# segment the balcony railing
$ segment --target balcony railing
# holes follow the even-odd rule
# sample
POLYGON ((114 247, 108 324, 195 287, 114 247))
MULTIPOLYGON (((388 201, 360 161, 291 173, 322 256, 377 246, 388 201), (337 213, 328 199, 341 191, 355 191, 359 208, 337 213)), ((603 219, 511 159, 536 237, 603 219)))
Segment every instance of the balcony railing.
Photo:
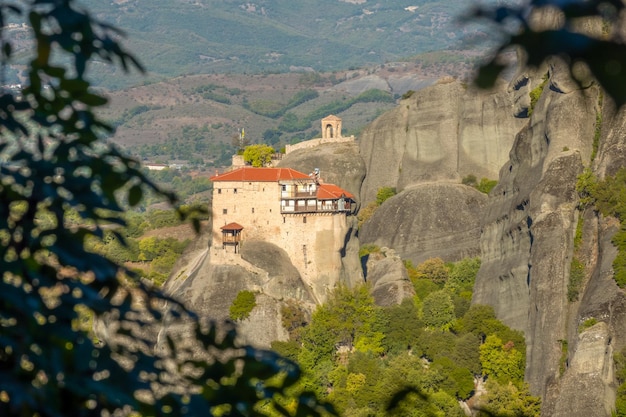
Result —
POLYGON ((316 191, 297 192, 289 191, 283 191, 281 194, 281 198, 284 199, 292 199, 296 198, 309 199, 316 198, 316 191))
POLYGON ((343 209, 339 209, 338 205, 334 204, 333 206, 315 206, 311 205, 307 206, 281 206, 281 214, 304 213, 335 213, 342 212, 349 213, 351 210, 349 205, 345 205, 343 209))

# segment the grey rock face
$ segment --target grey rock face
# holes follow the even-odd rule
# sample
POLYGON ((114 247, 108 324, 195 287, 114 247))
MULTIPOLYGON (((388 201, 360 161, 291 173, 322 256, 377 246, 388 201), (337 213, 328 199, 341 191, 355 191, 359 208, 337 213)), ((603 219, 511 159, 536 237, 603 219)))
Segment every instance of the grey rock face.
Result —
POLYGON ((248 241, 241 247, 241 255, 242 259, 263 270, 268 273, 268 279, 263 285, 263 291, 275 299, 291 298, 306 303, 313 303, 314 299, 307 288, 302 281, 300 275, 291 262, 286 252, 277 246, 267 242, 259 241, 248 241))
POLYGON ((401 101, 398 108, 384 114, 367 127, 360 136, 360 151, 367 166, 367 174, 361 189, 361 198, 364 203, 374 200, 378 189, 387 186, 400 190, 417 183, 440 181, 460 182, 462 177, 472 174, 479 178, 485 177, 495 179, 501 166, 506 161, 515 133, 525 124, 525 119, 515 117, 516 105, 513 95, 501 88, 492 92, 476 92, 460 82, 453 81, 435 85, 416 92, 408 99, 401 101))
POLYGON ((454 261, 479 255, 479 242, 481 221, 487 201, 487 196, 470 187, 459 184, 446 183, 416 184, 384 202, 370 219, 363 225, 359 234, 361 242, 394 249, 401 258, 408 259, 417 264, 431 257, 440 257, 448 261, 454 261))
POLYGON ((371 292, 377 305, 382 306, 388 306, 400 304, 405 299, 415 295, 414 289, 409 279, 405 268, 401 258, 395 254, 394 250, 386 248, 381 248, 381 252, 370 254, 366 263, 366 280, 372 288, 371 292))
POLYGON ((562 386, 575 389, 563 389, 561 394, 556 400, 555 411, 549 415, 556 417, 611 415, 615 402, 615 391, 609 388, 614 379, 612 359, 613 349, 611 345, 611 337, 608 325, 601 321, 578 336, 576 352, 572 356, 567 373, 563 377, 562 386))
MULTIPOLYGON (((510 161, 501 169, 499 185, 492 191, 481 238, 482 262, 476 284, 473 302, 493 305, 498 317, 510 326, 524 331, 527 344, 527 360, 526 377, 534 394, 542 396, 542 416, 609 416, 615 398, 611 350, 624 346, 624 294, 618 290, 612 277, 611 263, 616 253, 609 240, 616 227, 610 227, 591 210, 583 214, 577 210, 578 198, 575 188, 577 176, 590 161, 598 103, 598 89, 592 88, 582 89, 568 80, 559 61, 549 67, 549 80, 525 128, 517 135, 510 154, 510 161), (579 217, 584 215, 583 246, 576 254, 586 266, 586 278, 578 301, 568 301, 567 293, 572 257, 574 253, 573 240, 579 217), (604 322, 578 336, 578 326, 589 317, 604 322), (560 369, 563 340, 568 344, 566 368, 560 369)), ((617 137, 623 123, 618 116, 606 123, 600 149, 592 167, 600 176, 624 165, 623 139, 617 137)))
POLYGON ((305 173, 313 172, 314 168, 319 168, 321 173, 321 177, 324 182, 337 185, 352 193, 358 197, 362 181, 365 176, 366 170, 364 162, 359 153, 358 145, 355 143, 343 142, 345 143, 331 143, 307 149, 302 149, 294 151, 285 156, 277 166, 292 168, 305 173))

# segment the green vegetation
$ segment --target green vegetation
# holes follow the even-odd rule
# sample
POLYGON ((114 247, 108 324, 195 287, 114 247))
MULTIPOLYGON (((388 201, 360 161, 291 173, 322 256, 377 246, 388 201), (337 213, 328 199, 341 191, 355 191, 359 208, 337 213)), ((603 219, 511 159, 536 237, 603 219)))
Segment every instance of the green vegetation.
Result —
POLYGON ((561 344, 561 356, 559 362, 559 373, 561 377, 567 369, 568 353, 568 344, 567 340, 558 340, 561 344))
POLYGON ((592 318, 587 319, 582 323, 578 326, 578 333, 581 333, 598 323, 597 319, 596 319, 592 317, 592 318))
MULTIPOLYGON (((197 194, 207 191, 212 189, 212 184, 208 177, 198 175, 193 177, 187 170, 167 168, 167 169, 151 171, 145 169, 144 171, 148 177, 159 185, 163 189, 175 191, 179 199, 186 203, 192 204, 197 198, 197 194)), ((153 204, 162 202, 162 198, 155 194, 147 193, 145 197, 139 205, 140 208, 146 208, 153 204)))
MULTIPOLYGON (((414 14, 402 9, 414 4, 406 0, 377 8, 375 13, 365 15, 360 5, 346 2, 332 2, 320 8, 313 4, 297 4, 272 0, 264 4, 263 8, 277 12, 267 13, 218 2, 212 5, 209 12, 192 3, 184 2, 175 6, 164 0, 157 0, 144 4, 119 4, 92 0, 84 0, 96 16, 114 22, 132 31, 133 50, 138 50, 140 60, 151 70, 147 77, 147 82, 198 73, 244 73, 253 74, 286 73, 302 67, 301 82, 304 87, 335 82, 331 77, 320 77, 319 73, 309 70, 329 71, 359 68, 401 59, 419 53, 424 53, 424 66, 434 67, 438 65, 466 61, 467 55, 454 49, 465 47, 459 42, 467 33, 467 28, 449 24, 465 10, 460 4, 448 5, 440 1, 420 3, 420 12, 427 16, 438 16, 437 21, 415 20, 414 14), (439 36, 444 28, 451 36, 439 36), (337 24, 338 17, 343 23, 337 24)), ((96 83, 111 89, 144 82, 146 78, 132 77, 121 77, 113 70, 94 66, 93 77, 96 83)))
POLYGON ((376 202, 379 206, 383 204, 386 200, 396 195, 397 194, 396 189, 395 187, 381 187, 377 192, 376 198, 376 202))
POLYGON ((615 412, 615 417, 626 417, 626 348, 623 348, 620 352, 615 352, 613 356, 615 365, 615 374, 618 385, 615 412))
POLYGON ((231 163, 231 157, 235 152, 235 147, 221 139, 225 136, 230 137, 226 132, 236 130, 228 125, 203 126, 185 125, 178 131, 172 131, 164 141, 129 146, 125 149, 130 153, 144 160, 159 161, 186 161, 187 165, 201 167, 226 165, 231 163))
POLYGON ((405 100, 411 97, 412 97, 415 92, 414 90, 408 90, 408 91, 404 93, 401 97, 402 100, 405 100))
POLYGON ((122 125, 137 116, 143 113, 147 112, 151 110, 157 110, 163 108, 162 106, 155 106, 139 105, 129 109, 125 110, 119 118, 111 123, 114 127, 118 127, 122 125))
POLYGON ((497 180, 490 180, 484 177, 478 183, 476 176, 472 174, 469 174, 462 179, 462 184, 470 186, 476 188, 477 190, 486 194, 489 194, 493 188, 498 184, 497 180))
POLYGON ((626 288, 626 173, 626 168, 620 168, 614 176, 608 177, 601 181, 594 176, 590 169, 586 169, 578 178, 577 183, 577 190, 580 196, 581 207, 587 207, 594 205, 599 212, 606 216, 614 216, 621 222, 621 228, 613 237, 612 242, 618 249, 618 253, 613 263, 614 277, 617 283, 620 288, 626 288))
POLYGON ((200 94, 205 100, 210 100, 218 102, 224 104, 231 104, 231 99, 227 96, 237 96, 241 94, 241 90, 237 88, 229 88, 211 83, 204 85, 200 86, 193 89, 192 93, 196 94, 200 94))
POLYGON ((229 316, 232 320, 237 321, 244 320, 248 318, 251 312, 256 305, 256 298, 255 293, 251 291, 243 290, 238 293, 236 297, 233 301, 229 309, 229 316))
POLYGON ((530 93, 530 105, 528 111, 528 118, 532 115, 534 108, 540 97, 548 81, 548 74, 545 74, 542 79, 542 82, 535 87, 530 93))
MULTIPOLYGON (((429 260, 414 267, 406 262, 415 272, 411 274, 416 281, 429 281, 434 290, 405 300, 399 305, 380 307, 375 304, 367 285, 351 289, 339 287, 334 290, 327 302, 316 309, 308 323, 302 314, 289 307, 290 314, 282 313, 284 326, 294 335, 288 342, 273 343, 274 348, 298 361, 305 374, 299 389, 311 390, 332 403, 343 416, 386 415, 430 416, 435 415, 463 417, 458 401, 470 398, 474 392, 474 377, 489 377, 487 385, 490 392, 483 397, 484 410, 507 408, 524 412, 526 416, 539 416, 539 399, 531 396, 523 380, 525 365, 525 342, 522 334, 507 327, 497 320, 492 307, 477 305, 470 307, 471 291, 480 262, 476 257, 448 265, 439 259, 429 260), (395 396, 393 411, 384 409, 395 396), (297 318, 286 321, 285 316, 297 318)), ((363 254, 378 251, 375 246, 361 248, 363 254)))
POLYGON ((263 144, 258 144, 252 145, 246 147, 243 152, 243 158, 246 163, 248 163, 254 167, 262 167, 268 165, 271 161, 273 154, 274 156, 275 150, 271 146, 263 144))
POLYGON ((569 302, 573 302, 578 300, 579 296, 580 286, 581 286, 585 276, 585 265, 574 255, 570 267, 570 274, 567 291, 567 297, 569 302))
POLYGON ((365 244, 360 247, 359 253, 359 257, 362 258, 372 253, 379 253, 381 248, 376 245, 372 244, 365 244))
POLYGON ((372 89, 366 91, 355 97, 342 100, 337 100, 317 108, 300 119, 295 113, 285 113, 278 129, 285 132, 296 132, 303 131, 310 128, 312 122, 320 120, 330 114, 338 114, 348 109, 358 103, 378 102, 391 103, 396 102, 390 93, 376 89, 372 89))
POLYGON ((594 128, 594 135, 592 147, 591 161, 594 161, 598 151, 600 139, 602 131, 602 117, 603 99, 603 95, 601 91, 598 98, 598 110, 596 110, 596 120, 594 128))
POLYGON ((370 219, 379 207, 388 199, 396 195, 396 191, 395 187, 382 187, 377 191, 376 200, 358 211, 360 212, 357 214, 358 222, 359 229, 363 223, 370 219))
POLYGON ((574 240, 574 253, 570 267, 570 274, 567 291, 567 297, 569 302, 577 301, 579 296, 580 289, 585 277, 585 265, 580 259, 580 253, 582 242, 583 226, 584 220, 581 214, 578 220, 574 240))
MULTIPOLYGON (((102 255, 118 264, 132 264, 133 274, 129 278, 130 282, 134 283, 143 278, 148 280, 158 287, 162 285, 169 275, 175 263, 191 240, 187 239, 181 240, 170 237, 142 236, 147 232, 165 227, 178 226, 184 224, 178 212, 174 209, 160 210, 155 209, 144 212, 128 211, 122 216, 126 227, 105 230, 102 240, 94 239, 87 240, 85 246, 88 251, 102 255)), ((184 212, 193 212, 199 210, 201 206, 180 206, 179 211, 184 212)), ((195 216, 199 220, 208 220, 208 215, 195 216)))
POLYGON ((279 104, 267 101, 257 101, 248 103, 247 100, 244 104, 244 107, 253 112, 260 115, 276 119, 284 115, 289 110, 315 98, 319 97, 319 92, 308 89, 299 91, 283 106, 280 106, 279 104))

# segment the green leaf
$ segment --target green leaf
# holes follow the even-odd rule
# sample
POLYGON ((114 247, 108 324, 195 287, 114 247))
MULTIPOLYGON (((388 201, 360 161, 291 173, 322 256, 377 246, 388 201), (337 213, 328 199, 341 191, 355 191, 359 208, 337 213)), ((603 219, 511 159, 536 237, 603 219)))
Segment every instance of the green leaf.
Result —
POLYGON ((128 196, 128 201, 130 206, 133 207, 138 205, 141 201, 143 197, 143 193, 142 189, 140 185, 134 185, 129 189, 128 196))

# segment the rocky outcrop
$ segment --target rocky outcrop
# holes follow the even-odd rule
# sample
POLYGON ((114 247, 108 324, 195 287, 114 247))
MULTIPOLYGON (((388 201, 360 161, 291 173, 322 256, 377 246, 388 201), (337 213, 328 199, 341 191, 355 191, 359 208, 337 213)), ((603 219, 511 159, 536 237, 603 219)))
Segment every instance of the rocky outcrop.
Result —
POLYGON ((471 187, 460 184, 446 183, 417 184, 387 200, 362 227, 359 234, 361 242, 394 249, 402 259, 408 259, 417 264, 431 257, 440 257, 448 261, 455 261, 467 257, 474 257, 480 254, 479 242, 482 216, 487 202, 487 196, 471 187))
POLYGON ((406 100, 402 100, 397 108, 381 116, 366 128, 360 136, 360 151, 366 163, 368 174, 361 189, 361 198, 364 203, 374 200, 378 189, 385 186, 394 187, 400 190, 417 183, 440 181, 460 182, 462 177, 472 174, 479 178, 485 177, 495 179, 501 166, 507 159, 514 137, 526 120, 516 116, 516 103, 512 94, 501 88, 488 92, 478 92, 457 81, 439 83, 419 91, 406 100))
POLYGON ((267 242, 261 241, 248 241, 241 247, 241 256, 243 260, 268 273, 268 279, 263 285, 263 291, 277 300, 288 298, 298 300, 301 302, 310 304, 314 303, 314 298, 303 282, 298 271, 291 262, 286 252, 277 246, 267 242))
POLYGON ((358 145, 354 142, 347 142, 343 143, 330 143, 308 149, 302 149, 291 152, 280 161, 277 166, 282 167, 289 167, 305 173, 313 172, 315 168, 320 168, 320 176, 323 181, 327 183, 335 184, 357 196, 359 195, 360 188, 366 173, 366 168, 363 160, 359 152, 358 145))
MULTIPOLYGON (((592 146, 596 118, 600 111, 598 88, 573 83, 561 62, 553 61, 548 69, 548 81, 527 125, 517 134, 508 162, 502 167, 499 185, 492 191, 481 238, 482 265, 477 278, 473 302, 493 305, 498 316, 507 324, 524 332, 527 344, 526 378, 533 393, 542 397, 542 416, 609 416, 615 397, 611 351, 624 345, 624 295, 613 281, 611 263, 616 253, 609 240, 617 228, 591 210, 583 213, 578 210, 577 175, 588 165, 601 176, 624 165, 623 140, 615 134, 622 124, 616 117, 606 127, 596 159, 591 161, 592 146), (567 291, 574 248, 575 226, 584 219, 583 246, 577 254, 586 266, 586 279, 578 301, 568 299, 567 291), (604 322, 578 336, 578 326, 589 317, 604 322)), ((521 73, 518 79, 540 79, 543 74, 521 73)))
MULTIPOLYGON (((214 251, 212 260, 209 252, 195 262, 195 267, 186 275, 174 271, 166 287, 167 292, 179 300, 203 317, 207 317, 216 320, 227 320, 232 302, 241 290, 250 290, 256 293, 256 305, 251 312, 249 317, 239 323, 241 330, 240 334, 243 342, 267 348, 273 340, 285 340, 288 335, 281 322, 280 308, 285 300, 295 300, 306 309, 311 310, 315 304, 309 288, 303 283, 297 270, 291 263, 285 251, 270 243, 259 241, 250 241, 242 245, 241 256, 220 251, 214 251)), ((194 265, 193 261, 187 265, 194 265)))
POLYGON ((571 356, 568 369, 562 380, 562 386, 575 389, 562 389, 555 402, 555 409, 551 416, 556 417, 611 415, 615 402, 615 391, 609 388, 613 383, 614 379, 611 338, 609 327, 605 322, 600 322, 578 335, 576 346, 576 352, 571 356))
POLYGON ((396 254, 394 250, 387 248, 381 248, 379 252, 375 252, 367 255, 365 270, 366 280, 370 286, 372 295, 377 305, 382 306, 388 306, 400 304, 404 299, 409 298, 415 295, 415 291, 401 258, 396 254))

